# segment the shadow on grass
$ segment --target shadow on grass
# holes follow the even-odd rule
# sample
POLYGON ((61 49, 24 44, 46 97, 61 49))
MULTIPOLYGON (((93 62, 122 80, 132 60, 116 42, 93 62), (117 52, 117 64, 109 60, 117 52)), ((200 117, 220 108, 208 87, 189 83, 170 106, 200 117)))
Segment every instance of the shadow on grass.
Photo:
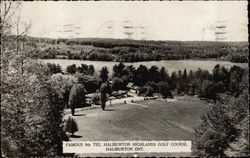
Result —
POLYGON ((104 111, 116 111, 113 109, 104 109, 104 111))
POLYGON ((86 114, 74 114, 74 116, 84 116, 88 114, 86 114))
POLYGON ((81 138, 83 136, 77 135, 70 135, 71 138, 81 138))

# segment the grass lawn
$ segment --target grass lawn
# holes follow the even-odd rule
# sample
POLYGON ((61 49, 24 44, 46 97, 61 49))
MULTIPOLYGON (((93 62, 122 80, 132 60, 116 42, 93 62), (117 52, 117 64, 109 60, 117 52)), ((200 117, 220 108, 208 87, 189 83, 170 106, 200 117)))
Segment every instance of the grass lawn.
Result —
MULTIPOLYGON (((187 96, 183 97, 177 97, 178 100, 174 102, 167 102, 166 100, 160 99, 154 100, 150 100, 138 102, 139 103, 147 106, 152 107, 151 117, 155 118, 159 118, 157 119, 160 123, 162 121, 167 122, 173 126, 169 127, 172 128, 178 127, 190 133, 191 131, 193 134, 193 128, 197 127, 200 123, 200 115, 207 109, 208 105, 208 103, 197 98, 194 98, 187 96)), ((190 137, 186 137, 189 138, 190 140, 190 137)))
POLYGON ((79 112, 79 116, 75 116, 76 121, 78 122, 79 128, 78 134, 81 136, 80 140, 193 140, 194 136, 194 132, 193 128, 197 127, 200 123, 200 115, 206 108, 208 104, 207 102, 199 100, 198 98, 182 97, 183 98, 178 98, 178 100, 174 102, 168 102, 162 99, 141 101, 134 104, 120 104, 111 106, 107 105, 107 111, 103 111, 100 109, 86 110, 79 112))
MULTIPOLYGON (((111 106, 107 105, 106 111, 99 109, 95 109, 79 111, 75 117, 79 127, 79 131, 76 133, 77 137, 71 139, 75 141, 99 141, 97 140, 109 141, 142 140, 166 140, 164 141, 173 140, 187 140, 194 141, 194 132, 193 128, 197 127, 200 123, 200 114, 204 112, 208 105, 208 103, 197 98, 187 97, 180 97, 174 102, 168 102, 162 99, 141 101, 133 104, 119 104, 111 106)), ((190 156, 190 153, 182 155, 181 153, 177 154, 169 153, 167 155, 158 153, 151 156, 190 156)), ((145 156, 149 153, 137 154, 141 156, 145 156)), ((119 156, 115 154, 108 154, 107 156, 119 156)), ((79 154, 82 156, 91 156, 87 154, 79 154)), ((93 154, 92 156, 101 156, 93 154)), ((126 156, 132 156, 131 154, 126 156)))

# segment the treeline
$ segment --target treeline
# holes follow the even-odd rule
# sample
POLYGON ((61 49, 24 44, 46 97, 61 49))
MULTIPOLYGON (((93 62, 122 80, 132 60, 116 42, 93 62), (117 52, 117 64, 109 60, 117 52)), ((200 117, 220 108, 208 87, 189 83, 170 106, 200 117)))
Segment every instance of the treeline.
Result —
POLYGON ((248 43, 244 42, 188 42, 166 41, 144 41, 109 39, 46 39, 40 38, 42 39, 31 38, 30 46, 34 48, 35 42, 45 43, 57 46, 64 45, 68 45, 72 46, 77 45, 89 45, 93 47, 91 51, 81 50, 77 52, 73 52, 72 50, 65 50, 58 52, 55 48, 53 53, 48 49, 42 51, 38 49, 37 51, 32 51, 34 57, 45 59, 50 58, 56 58, 56 55, 65 55, 69 59, 91 60, 110 61, 135 62, 139 61, 162 60, 169 60, 192 59, 206 59, 213 58, 231 61, 234 62, 249 62, 248 53, 248 43))
POLYGON ((229 69, 216 65, 213 70, 213 73, 209 73, 207 70, 203 70, 199 69, 196 71, 191 71, 187 72, 185 68, 183 71, 173 72, 169 75, 167 71, 164 67, 159 68, 156 66, 152 66, 149 70, 146 66, 140 65, 136 70, 132 65, 126 66, 122 63, 113 66, 113 79, 112 86, 120 88, 115 89, 123 89, 128 82, 132 82, 141 88, 139 89, 140 93, 147 92, 150 88, 151 94, 155 92, 160 92, 159 84, 164 82, 165 88, 171 90, 171 91, 175 90, 177 94, 182 95, 180 94, 193 95, 197 95, 201 98, 211 99, 215 101, 220 97, 216 94, 223 93, 229 93, 227 94, 238 96, 241 92, 239 85, 242 79, 242 76, 245 71, 246 70, 240 67, 234 66, 229 69))
MULTIPOLYGON (((127 86, 129 82, 131 82, 138 87, 139 94, 144 95, 151 96, 155 93, 161 93, 161 89, 166 89, 168 94, 170 91, 175 92, 179 95, 198 95, 198 97, 203 98, 214 100, 215 102, 219 99, 220 95, 217 94, 225 94, 237 96, 241 94, 240 83, 242 79, 245 69, 237 66, 234 66, 229 69, 219 65, 215 66, 212 73, 206 70, 199 69, 195 71, 180 70, 177 72, 172 72, 170 75, 164 67, 150 66, 152 67, 148 68, 144 65, 140 65, 137 69, 132 65, 126 66, 121 62, 113 66, 112 72, 112 76, 108 75, 109 70, 105 67, 101 70, 99 74, 95 72, 93 65, 88 66, 84 64, 78 67, 74 64, 67 67, 66 70, 67 73, 77 78, 85 87, 88 93, 92 93, 99 89, 101 83, 105 82, 109 80, 112 81, 111 87, 114 91, 121 90, 127 90, 127 86)), ((48 64, 49 68, 50 68, 52 73, 57 73, 61 71, 59 65, 48 64), (59 69, 60 71, 56 71, 59 69)), ((165 94, 164 97, 168 97, 165 94)))

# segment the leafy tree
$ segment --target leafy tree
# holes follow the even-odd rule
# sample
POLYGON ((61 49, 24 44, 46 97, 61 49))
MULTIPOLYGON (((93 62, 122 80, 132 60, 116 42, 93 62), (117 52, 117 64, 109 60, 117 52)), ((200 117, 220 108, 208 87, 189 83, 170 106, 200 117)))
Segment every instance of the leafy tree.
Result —
POLYGON ((147 91, 147 86, 142 86, 144 87, 139 87, 138 91, 140 91, 137 93, 141 94, 145 94, 147 91))
POLYGON ((78 126, 74 118, 70 117, 68 117, 67 121, 66 119, 65 131, 71 133, 72 137, 74 134, 74 133, 78 131, 78 126))
POLYGON ((48 65, 49 71, 52 73, 50 74, 62 73, 62 69, 60 65, 58 63, 57 65, 52 63, 47 63, 47 67, 48 65))
POLYGON ((159 83, 158 82, 159 92, 162 96, 164 98, 173 98, 173 95, 171 94, 170 87, 166 81, 163 81, 159 83))
POLYGON ((149 86, 147 86, 146 96, 150 96, 149 97, 153 96, 154 91, 153 87, 149 86))
POLYGON ((203 157, 208 156, 226 156, 224 152, 225 149, 229 147, 228 143, 234 141, 236 136, 234 135, 238 133, 238 132, 236 128, 234 128, 234 127, 228 115, 227 116, 228 109, 227 105, 221 104, 219 105, 211 105, 210 110, 204 115, 201 118, 203 122, 202 123, 196 131, 196 150, 197 150, 194 155, 203 157))
POLYGON ((231 93, 234 94, 238 95, 240 92, 239 93, 240 89, 240 84, 243 77, 243 75, 244 71, 239 67, 238 66, 234 66, 230 68, 230 75, 229 82, 229 86, 228 86, 231 93))
POLYGON ((65 106, 68 107, 69 97, 70 91, 74 84, 75 85, 77 82, 77 78, 73 76, 69 75, 57 74, 55 74, 51 76, 50 81, 50 82, 52 86, 56 91, 62 101, 63 105, 67 105, 65 106))
POLYGON ((119 78, 115 77, 114 77, 112 81, 112 82, 111 86, 112 90, 116 91, 120 90, 124 88, 123 84, 123 80, 119 78))
POLYGON ((148 76, 149 74, 148 79, 149 81, 153 81, 157 83, 158 82, 160 81, 160 77, 159 68, 158 67, 154 65, 155 66, 151 66, 148 71, 148 76))
POLYGON ((74 64, 72 65, 70 65, 66 67, 66 72, 70 73, 68 74, 72 74, 76 73, 77 69, 76 65, 74 64))
POLYGON ((224 67, 220 67, 220 65, 218 64, 214 67, 213 72, 213 80, 216 82, 222 82, 226 85, 224 86, 228 86, 228 82, 227 79, 229 79, 229 74, 228 70, 224 67))
POLYGON ((249 92, 248 94, 249 89, 248 72, 245 78, 241 84, 245 86, 244 91, 240 96, 236 98, 231 96, 228 98, 223 100, 219 103, 210 105, 209 110, 201 116, 202 121, 201 124, 195 131, 196 138, 195 143, 196 148, 194 154, 195 156, 204 157, 210 157, 233 156, 249 156, 249 130, 245 127, 249 125, 249 92))
POLYGON ((136 70, 134 66, 132 65, 130 65, 126 67, 125 70, 128 74, 129 80, 129 81, 134 82, 135 82, 136 72, 136 70))
POLYGON ((224 90, 225 88, 223 83, 222 82, 214 83, 210 81, 206 80, 205 80, 202 85, 201 91, 200 92, 199 97, 203 97, 209 99, 213 99, 216 103, 217 93, 221 93, 225 91, 224 90))
POLYGON ((102 83, 106 82, 108 79, 108 74, 109 72, 107 67, 106 66, 102 68, 100 72, 100 76, 102 83))
POLYGON ((87 75, 93 76, 95 72, 94 66, 93 65, 89 65, 89 66, 85 64, 80 64, 82 65, 77 67, 77 72, 87 75))
POLYGON ((84 64, 81 64, 81 66, 77 67, 77 70, 79 73, 88 74, 88 65, 84 64))
POLYGON ((83 85, 79 83, 77 84, 76 84, 71 88, 69 98, 69 105, 71 108, 72 115, 74 115, 75 108, 80 107, 86 106, 85 105, 85 95, 86 91, 83 85))
POLYGON ((54 157, 62 155, 62 141, 67 141, 68 138, 63 130, 63 122, 62 120, 64 107, 63 107, 57 94, 49 82, 49 71, 47 67, 30 59, 24 49, 26 45, 28 27, 24 26, 22 31, 21 26, 27 24, 20 22, 20 15, 17 15, 20 6, 20 2, 15 3, 7 1, 1 1, 1 22, 0 26, 1 42, 1 123, 1 155, 4 157, 35 157, 39 156, 46 157, 54 157))
POLYGON ((88 75, 86 75, 79 73, 77 73, 73 76, 77 77, 78 81, 85 86, 85 90, 86 89, 88 93, 92 93, 96 92, 97 89, 98 91, 101 84, 101 81, 99 77, 99 76, 96 75, 96 74, 92 76, 88 75))
POLYGON ((158 92, 158 84, 155 82, 153 81, 149 82, 149 80, 146 84, 146 86, 148 86, 152 87, 154 92, 158 92))
POLYGON ((95 71, 95 69, 93 65, 89 65, 88 70, 88 74, 92 76, 94 75, 95 71))
POLYGON ((8 67, 3 67, 2 71, 4 75, 2 76, 1 85, 6 89, 0 93, 2 93, 1 100, 1 134, 3 146, 2 147, 2 152, 8 157, 18 156, 18 157, 43 156, 56 156, 62 154, 62 141, 68 139, 63 130, 63 123, 62 119, 63 115, 64 107, 55 91, 49 81, 48 69, 43 65, 35 63, 33 60, 25 59, 25 64, 18 63, 19 57, 16 56, 12 58, 9 58, 8 63, 9 61, 8 67), (20 70, 20 65, 23 68, 20 70))

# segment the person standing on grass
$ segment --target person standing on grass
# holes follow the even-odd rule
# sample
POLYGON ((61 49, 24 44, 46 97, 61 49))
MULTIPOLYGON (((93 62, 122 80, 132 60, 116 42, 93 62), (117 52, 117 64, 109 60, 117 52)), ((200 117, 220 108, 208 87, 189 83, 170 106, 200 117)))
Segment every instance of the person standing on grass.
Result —
POLYGON ((85 103, 85 95, 86 91, 83 85, 78 81, 78 83, 73 86, 70 91, 69 100, 69 105, 71 109, 72 116, 74 116, 75 112, 75 108, 80 107, 84 107, 85 103))
POLYGON ((110 94, 111 93, 111 89, 108 82, 104 83, 103 83, 100 88, 101 98, 101 102, 102 110, 104 110, 106 105, 107 97, 106 95, 109 93, 110 94))

